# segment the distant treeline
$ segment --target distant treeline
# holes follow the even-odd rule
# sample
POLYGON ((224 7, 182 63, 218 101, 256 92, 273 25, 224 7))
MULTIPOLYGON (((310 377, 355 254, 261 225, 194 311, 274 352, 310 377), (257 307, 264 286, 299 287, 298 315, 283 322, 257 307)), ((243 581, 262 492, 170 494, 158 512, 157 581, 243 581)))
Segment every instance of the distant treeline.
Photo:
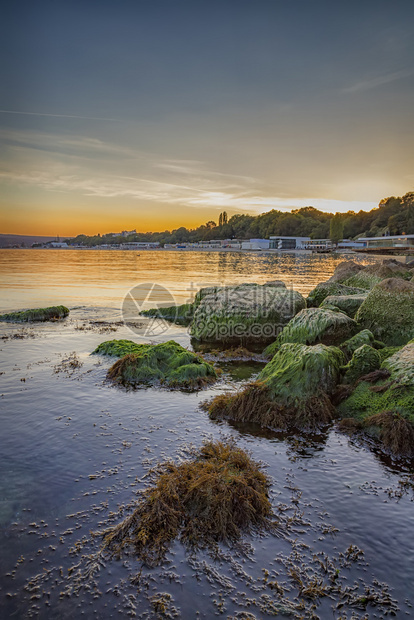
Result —
MULTIPOLYGON (((205 241, 216 239, 235 239, 267 238, 272 235, 291 236, 308 236, 314 239, 330 237, 331 223, 334 214, 323 212, 311 206, 284 212, 275 210, 256 216, 237 214, 228 219, 226 212, 221 213, 218 225, 212 220, 194 229, 182 227, 172 231, 139 233, 131 234, 126 237, 107 235, 86 236, 81 234, 74 238, 66 240, 69 244, 89 246, 105 244, 115 244, 136 241, 160 242, 160 244, 205 241)), ((343 238, 354 239, 361 236, 373 236, 407 234, 414 234, 414 192, 410 192, 401 197, 391 197, 381 200, 378 207, 368 212, 362 210, 357 213, 351 211, 335 216, 340 219, 343 226, 343 238)))

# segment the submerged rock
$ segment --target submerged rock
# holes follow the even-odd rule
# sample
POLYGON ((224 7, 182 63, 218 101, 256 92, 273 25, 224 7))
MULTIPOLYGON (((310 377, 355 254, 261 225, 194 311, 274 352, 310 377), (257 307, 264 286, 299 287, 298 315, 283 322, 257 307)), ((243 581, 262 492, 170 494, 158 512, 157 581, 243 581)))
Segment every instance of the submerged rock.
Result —
POLYGON ((104 532, 104 547, 118 557, 124 549, 132 549, 139 560, 150 566, 158 565, 164 558, 173 541, 178 538, 190 549, 215 546, 219 542, 230 543, 238 540, 242 534, 262 529, 273 530, 279 523, 273 515, 269 496, 270 480, 261 470, 259 465, 243 450, 233 444, 216 441, 206 443, 187 461, 177 464, 169 461, 158 466, 153 484, 142 493, 134 512, 115 527, 104 532))
POLYGON ((384 280, 372 289, 356 314, 355 319, 361 327, 371 330, 376 337, 388 345, 402 345, 414 337, 414 284, 401 279, 392 278, 384 280))
POLYGON ((339 414, 347 419, 352 417, 356 429, 360 429, 377 438, 382 442, 383 446, 396 455, 414 456, 414 340, 383 361, 380 369, 362 377, 349 397, 344 400, 338 407, 339 414))
POLYGON ((279 335, 274 343, 268 346, 263 353, 266 357, 270 357, 285 343, 299 343, 309 345, 320 343, 328 345, 337 345, 348 339, 355 334, 358 328, 356 322, 342 312, 319 308, 306 308, 298 313, 288 324, 279 335))
POLYGON ((190 333, 192 337, 201 342, 207 342, 233 344, 263 343, 273 340, 282 327, 300 310, 305 307, 305 300, 299 293, 278 284, 268 284, 264 285, 248 284, 216 288, 206 293, 204 288, 200 292, 199 304, 194 314, 194 318, 190 328, 190 333))
POLYGON ((342 366, 345 360, 341 351, 335 347, 330 347, 320 344, 312 346, 285 343, 259 375, 256 382, 249 385, 239 393, 220 395, 205 405, 212 419, 228 419, 244 422, 251 422, 274 429, 286 429, 294 427, 306 430, 315 430, 331 421, 335 410, 329 398, 339 379, 342 366))
POLYGON ((330 295, 326 297, 320 306, 322 308, 333 309, 337 309, 347 314, 350 318, 354 318, 355 314, 366 298, 368 293, 363 294, 337 295, 330 295))
POLYGON ((306 300, 306 304, 308 308, 313 307, 319 307, 328 296, 339 296, 358 295, 362 295, 367 292, 362 288, 348 286, 335 282, 328 281, 319 284, 310 292, 306 300))
POLYGON ((45 308, 33 309, 8 313, 0 315, 0 321, 15 322, 42 322, 61 319, 69 315, 69 309, 62 305, 58 306, 54 306, 45 308))
POLYGON ((116 356, 121 358, 108 370, 107 377, 116 383, 128 386, 147 385, 158 383, 170 388, 185 389, 197 389, 215 381, 218 377, 218 373, 211 364, 207 363, 200 355, 192 353, 174 341, 154 345, 146 344, 139 344, 126 340, 116 340, 105 342, 98 346, 93 353, 116 356))

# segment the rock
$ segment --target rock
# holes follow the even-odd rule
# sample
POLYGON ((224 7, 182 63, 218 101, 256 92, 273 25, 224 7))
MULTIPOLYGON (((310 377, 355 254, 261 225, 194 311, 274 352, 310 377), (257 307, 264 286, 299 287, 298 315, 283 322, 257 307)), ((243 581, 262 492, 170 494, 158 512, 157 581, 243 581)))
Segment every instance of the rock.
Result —
POLYGON ((307 307, 317 307, 329 296, 337 296, 360 295, 366 293, 365 289, 356 287, 351 287, 335 282, 331 282, 329 281, 318 284, 309 294, 306 300, 307 307))
POLYGON ((328 282, 342 283, 349 278, 363 269, 363 266, 352 261, 345 261, 337 265, 335 269, 334 274, 329 278, 328 282))
POLYGON ((199 304, 194 314, 194 318, 190 328, 190 333, 192 337, 201 342, 206 342, 232 344, 263 343, 272 341, 280 331, 297 312, 305 307, 305 300, 298 292, 278 286, 268 285, 243 284, 236 286, 230 286, 213 289, 207 294, 200 292, 199 304))
POLYGON ((153 317, 166 320, 173 323, 186 326, 190 325, 193 318, 196 307, 194 303, 189 303, 176 306, 153 308, 141 311, 140 314, 144 316, 153 317))
POLYGON ((371 331, 366 329, 359 332, 351 338, 343 343, 339 347, 344 354, 347 360, 349 360, 357 349, 364 345, 374 346, 375 338, 371 331))
POLYGON ((267 357, 271 357, 284 343, 299 343, 309 345, 320 343, 327 345, 337 345, 348 339, 355 334, 358 328, 356 322, 343 313, 320 308, 306 308, 298 313, 288 324, 273 343, 266 348, 263 353, 267 357))
POLYGON ((361 305, 366 298, 368 293, 363 294, 359 295, 351 294, 353 295, 330 295, 326 297, 320 306, 321 308, 334 309, 340 310, 346 314, 352 319, 361 305))
POLYGON ((394 455, 414 456, 414 340, 381 363, 381 369, 362 377, 350 396, 341 403, 338 408, 339 414, 347 418, 352 418, 358 422, 360 428, 370 435, 378 439, 386 449, 394 455))
POLYGON ((213 366, 204 361, 202 357, 189 351, 174 341, 154 345, 146 344, 139 344, 126 340, 115 340, 102 343, 92 353, 121 357, 108 371, 107 378, 116 383, 129 386, 160 384, 170 388, 185 389, 197 389, 215 381, 219 375, 213 366))
POLYGON ((403 345, 414 336, 414 284, 401 279, 391 278, 382 281, 372 289, 356 314, 355 319, 361 327, 372 331, 376 338, 391 346, 403 345))
POLYGON ((367 266, 362 270, 355 274, 345 281, 345 284, 349 286, 354 286, 369 290, 371 289, 384 279, 397 278, 409 279, 411 277, 408 269, 401 263, 397 264, 394 262, 388 262, 386 263, 377 263, 367 266))
POLYGON ((286 288, 286 285, 283 281, 279 280, 271 280, 273 281, 268 281, 263 285, 266 286, 270 286, 286 288))
POLYGON ((15 322, 42 322, 61 319, 66 317, 69 313, 69 309, 62 305, 58 306, 54 306, 45 308, 27 310, 8 313, 0 315, 0 321, 15 322))
POLYGON ((305 430, 314 430, 332 421, 334 409, 329 397, 340 377, 340 369, 344 362, 344 356, 338 348, 322 345, 308 346, 301 344, 285 343, 259 375, 256 382, 247 386, 241 393, 220 395, 208 404, 209 415, 214 419, 228 418, 237 421, 248 422, 275 429, 299 428, 305 430))
POLYGON ((343 381, 346 383, 353 383, 362 376, 380 368, 381 364, 381 357, 378 351, 366 344, 364 344, 357 349, 356 349, 349 363, 344 367, 345 373, 343 381))

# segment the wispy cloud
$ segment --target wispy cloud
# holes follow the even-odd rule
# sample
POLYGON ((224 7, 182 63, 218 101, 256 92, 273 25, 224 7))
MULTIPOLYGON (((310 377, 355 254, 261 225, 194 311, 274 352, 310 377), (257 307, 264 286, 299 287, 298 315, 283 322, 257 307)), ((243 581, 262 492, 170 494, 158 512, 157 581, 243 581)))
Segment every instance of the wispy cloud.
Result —
POLYGON ((380 86, 386 84, 414 75, 414 69, 407 69, 385 74, 367 79, 356 83, 350 86, 343 89, 342 92, 347 93, 352 93, 370 90, 380 86))
POLYGON ((121 122, 121 120, 112 118, 84 116, 78 115, 57 114, 53 113, 45 113, 26 111, 8 110, 0 109, 0 113, 3 114, 24 115, 31 116, 49 117, 60 118, 76 119, 89 120, 98 120, 114 122, 121 122))

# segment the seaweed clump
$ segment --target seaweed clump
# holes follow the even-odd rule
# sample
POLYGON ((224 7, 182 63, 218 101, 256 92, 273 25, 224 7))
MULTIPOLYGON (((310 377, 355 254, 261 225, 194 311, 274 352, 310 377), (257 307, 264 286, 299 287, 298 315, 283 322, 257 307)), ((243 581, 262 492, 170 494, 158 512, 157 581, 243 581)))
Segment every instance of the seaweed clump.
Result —
POLYGON ((0 321, 15 322, 40 322, 51 321, 65 318, 69 313, 69 309, 62 305, 44 308, 32 309, 8 313, 0 315, 0 321))
POLYGON ((98 353, 122 357, 112 365, 107 374, 107 378, 116 383, 126 386, 150 385, 158 383, 173 389, 197 389, 215 381, 219 374, 212 365, 208 363, 199 355, 187 350, 174 341, 154 345, 146 344, 137 344, 131 341, 124 340, 103 342, 93 353, 98 353))
POLYGON ((222 394, 203 405, 212 419, 230 419, 235 421, 256 423, 264 427, 283 430, 298 428, 302 430, 316 430, 331 422, 335 411, 329 397, 338 382, 344 357, 341 351, 335 347, 328 347, 321 344, 310 346, 294 343, 288 343, 283 345, 258 376, 257 381, 246 386, 241 392, 222 394))
POLYGON ((170 461, 160 465, 155 473, 155 483, 144 491, 134 511, 113 529, 104 532, 104 547, 117 557, 125 550, 132 549, 135 555, 148 566, 154 566, 161 562, 173 541, 177 538, 190 549, 214 547, 219 542, 230 543, 238 540, 242 534, 265 528, 270 529, 278 525, 272 518, 272 509, 268 495, 270 480, 261 470, 258 464, 243 450, 232 443, 206 442, 195 454, 193 458, 178 465, 170 461))

